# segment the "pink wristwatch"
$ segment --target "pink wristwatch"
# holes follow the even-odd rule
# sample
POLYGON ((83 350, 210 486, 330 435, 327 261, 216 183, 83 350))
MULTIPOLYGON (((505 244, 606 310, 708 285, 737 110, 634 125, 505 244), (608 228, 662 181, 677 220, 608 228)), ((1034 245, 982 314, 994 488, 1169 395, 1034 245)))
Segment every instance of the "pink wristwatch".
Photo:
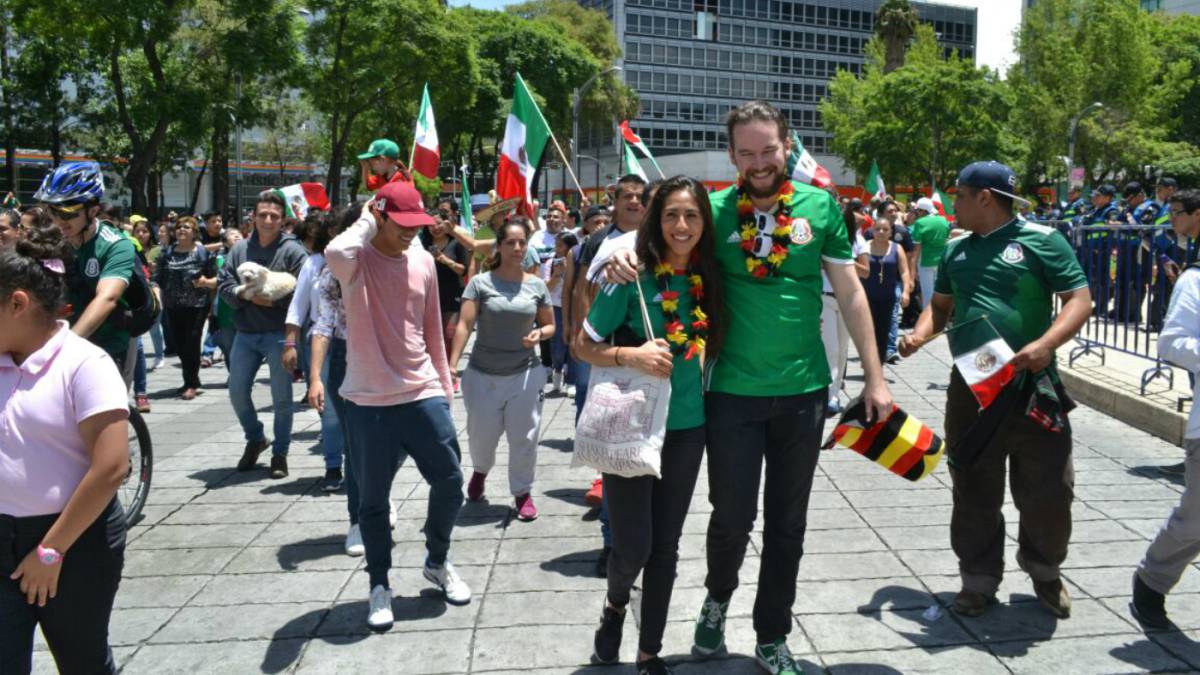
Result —
POLYGON ((57 564, 61 562, 63 558, 63 555, 55 549, 46 547, 39 545, 36 550, 38 557, 42 564, 49 566, 57 564))

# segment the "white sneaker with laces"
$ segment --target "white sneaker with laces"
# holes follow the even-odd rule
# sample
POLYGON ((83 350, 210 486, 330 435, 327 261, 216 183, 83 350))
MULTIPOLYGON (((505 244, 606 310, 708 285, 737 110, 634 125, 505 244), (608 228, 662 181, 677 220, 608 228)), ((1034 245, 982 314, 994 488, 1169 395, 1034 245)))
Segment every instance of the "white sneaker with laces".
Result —
POLYGON ((397 521, 397 512, 395 504, 389 498, 389 524, 392 529, 394 529, 396 525, 397 521))
POLYGON ((344 550, 347 555, 356 557, 365 555, 365 548, 360 529, 358 524, 351 525, 345 540, 344 550))
POLYGON ((369 627, 375 631, 385 631, 390 629, 394 622, 392 607, 392 594, 390 590, 381 585, 376 585, 371 590, 369 600, 369 606, 367 622, 369 627))
POLYGON ((471 599, 471 592, 468 586, 459 576, 451 563, 447 561, 443 566, 435 566, 426 562, 423 572, 424 578, 441 588, 448 603, 456 605, 464 605, 469 603, 471 599))

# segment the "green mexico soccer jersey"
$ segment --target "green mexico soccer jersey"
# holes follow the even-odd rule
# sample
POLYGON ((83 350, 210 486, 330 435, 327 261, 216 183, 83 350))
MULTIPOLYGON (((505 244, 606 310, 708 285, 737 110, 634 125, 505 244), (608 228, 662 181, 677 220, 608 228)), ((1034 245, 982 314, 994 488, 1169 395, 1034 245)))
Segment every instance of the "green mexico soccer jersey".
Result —
MULTIPOLYGON (((98 284, 101 279, 118 278, 129 282, 136 260, 136 252, 133 244, 121 231, 102 221, 97 227, 96 234, 76 251, 76 281, 71 285, 70 298, 73 314, 71 320, 72 325, 78 320, 96 294, 98 284)), ((115 326, 111 316, 93 332, 89 340, 110 354, 124 356, 128 350, 130 335, 127 330, 115 326)), ((113 313, 119 312, 125 305, 123 298, 113 313)))
MULTIPOLYGON (((793 182, 794 193, 791 199, 792 224, 786 256, 777 275, 757 279, 748 270, 739 227, 736 185, 711 196, 718 258, 725 283, 727 332, 720 356, 713 362, 708 388, 715 392, 749 396, 782 396, 809 393, 828 386, 831 380, 820 334, 822 303, 821 260, 848 265, 853 263, 845 222, 834 198, 819 188, 793 182)), ((773 229, 774 216, 755 212, 755 220, 773 229)))
POLYGON ((1016 219, 985 236, 974 234, 950 242, 937 272, 935 293, 954 296, 954 323, 960 324, 985 314, 1011 348, 1016 351, 1043 335, 1050 326, 1053 295, 1087 287, 1087 281, 1072 249, 1063 235, 1053 228, 1016 219))
MULTIPOLYGON (((610 284, 602 288, 594 301, 584 324, 584 329, 593 340, 603 341, 623 325, 627 325, 642 338, 646 336, 636 288, 631 284, 610 284)), ((671 392, 666 427, 670 430, 698 427, 705 423, 703 400, 702 373, 698 356, 688 360, 681 354, 673 356, 673 367, 671 377, 671 392)), ((662 308, 662 299, 656 278, 646 272, 639 280, 654 334, 658 338, 665 337, 665 318, 662 308)), ((695 304, 689 292, 689 285, 684 275, 673 275, 668 282, 668 290, 679 293, 678 314, 686 325, 690 322, 690 316, 695 304)), ((694 334, 687 329, 688 338, 694 334)))
POLYGON ((918 219, 914 222, 911 231, 911 235, 915 243, 920 244, 922 248, 919 266, 924 267, 934 267, 939 264, 945 251, 950 230, 949 222, 943 217, 936 215, 929 215, 918 219))

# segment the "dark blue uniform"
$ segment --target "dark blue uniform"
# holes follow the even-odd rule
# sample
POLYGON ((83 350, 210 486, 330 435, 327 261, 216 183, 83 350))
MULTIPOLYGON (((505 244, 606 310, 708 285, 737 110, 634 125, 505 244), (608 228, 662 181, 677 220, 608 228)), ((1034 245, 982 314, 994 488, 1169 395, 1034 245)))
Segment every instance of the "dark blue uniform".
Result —
POLYGON ((1120 211, 1114 202, 1106 206, 1095 210, 1082 218, 1081 225, 1085 228, 1080 234, 1080 262, 1087 278, 1094 305, 1093 313, 1097 316, 1103 316, 1107 314, 1111 296, 1112 280, 1110 270, 1110 263, 1115 240, 1112 230, 1104 227, 1111 220, 1117 220, 1120 211), (1085 229, 1093 226, 1097 229, 1085 229))
POLYGON ((1115 241, 1117 257, 1115 284, 1116 305, 1112 317, 1118 321, 1141 323, 1141 308, 1150 280, 1153 264, 1151 256, 1152 240, 1154 233, 1151 229, 1159 211, 1158 205, 1150 201, 1144 201, 1135 207, 1127 206, 1122 209, 1119 219, 1123 226, 1145 228, 1120 230, 1116 234, 1115 241))

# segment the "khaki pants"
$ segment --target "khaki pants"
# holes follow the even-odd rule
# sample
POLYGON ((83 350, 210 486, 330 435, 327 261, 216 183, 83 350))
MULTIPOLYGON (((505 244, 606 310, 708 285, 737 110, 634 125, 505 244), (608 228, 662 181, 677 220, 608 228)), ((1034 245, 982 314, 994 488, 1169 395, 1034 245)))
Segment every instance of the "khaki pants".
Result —
MULTIPOLYGON (((950 455, 953 496, 951 544, 958 558, 963 589, 993 595, 998 589, 1004 570, 1005 525, 1001 509, 1004 500, 1007 459, 1009 483, 1015 504, 1020 514, 1018 564, 1036 581, 1051 581, 1059 578, 1059 567, 1066 557, 1072 528, 1073 474, 1071 434, 1069 428, 1060 433, 1050 433, 1024 415, 1024 405, 1018 404, 1009 413, 996 435, 970 468, 955 468, 950 455)), ((949 387, 946 411, 946 442, 950 448, 968 429, 977 417, 977 401, 959 374, 954 370, 949 387)))
POLYGON ((1163 526, 1147 551, 1137 571, 1143 582, 1157 592, 1167 594, 1177 584, 1188 565, 1200 555, 1200 439, 1185 439, 1184 448, 1186 452, 1185 469, 1186 488, 1179 504, 1163 526))

